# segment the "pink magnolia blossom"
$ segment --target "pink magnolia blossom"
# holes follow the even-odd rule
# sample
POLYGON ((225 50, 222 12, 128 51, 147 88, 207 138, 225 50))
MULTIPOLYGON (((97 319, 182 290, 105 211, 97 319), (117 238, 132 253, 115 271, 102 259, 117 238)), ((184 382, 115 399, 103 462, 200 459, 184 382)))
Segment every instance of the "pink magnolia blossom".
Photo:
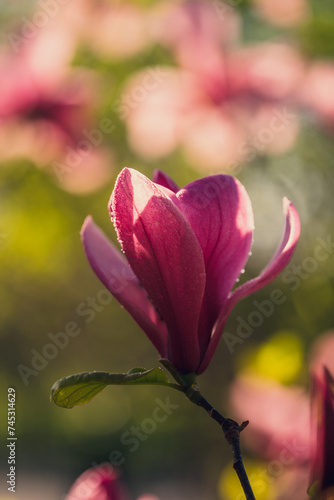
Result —
POLYGON ((286 224, 282 241, 271 261, 259 276, 231 291, 248 258, 252 242, 253 216, 251 204, 246 190, 237 179, 227 175, 217 175, 197 180, 180 189, 167 175, 160 171, 155 172, 153 182, 137 171, 124 168, 118 177, 109 204, 109 208, 116 232, 127 262, 88 216, 82 230, 83 245, 90 264, 100 280, 133 317, 149 338, 162 358, 166 358, 182 373, 191 372, 202 373, 207 367, 219 342, 228 315, 238 301, 268 284, 283 270, 290 260, 298 240, 300 231, 300 223, 297 211, 288 199, 284 198, 284 209, 286 224))
MULTIPOLYGON (((107 464, 101 464, 99 466, 89 469, 79 476, 73 485, 64 500, 128 500, 129 498, 127 492, 119 480, 119 475, 111 465, 107 464)), ((137 500, 158 500, 157 496, 149 495, 144 495, 137 500)))

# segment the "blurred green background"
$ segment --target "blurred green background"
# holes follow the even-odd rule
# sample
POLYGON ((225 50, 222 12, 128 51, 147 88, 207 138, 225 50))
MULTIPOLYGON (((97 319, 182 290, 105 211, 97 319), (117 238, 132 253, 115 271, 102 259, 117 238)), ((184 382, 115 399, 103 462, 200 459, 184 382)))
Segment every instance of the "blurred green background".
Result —
MULTIPOLYGON (((153 42, 141 52, 125 59, 108 59, 91 50, 88 43, 81 42, 71 63, 73 67, 84 67, 97 73, 102 87, 92 124, 108 116, 115 125, 114 131, 104 137, 104 147, 113 151, 115 163, 111 179, 95 192, 77 195, 62 190, 48 169, 37 168, 27 157, 1 161, 0 168, 0 253, 1 269, 0 302, 1 401, 0 410, 1 435, 6 436, 6 388, 15 387, 17 402, 17 498, 38 500, 62 498, 78 475, 93 464, 113 460, 115 450, 120 452, 122 475, 134 499, 144 492, 156 493, 163 500, 184 498, 216 500, 223 497, 217 486, 221 473, 231 460, 229 449, 215 424, 199 409, 194 408, 181 395, 162 388, 109 387, 89 405, 68 410, 59 408, 49 402, 50 388, 57 379, 80 371, 97 370, 125 372, 135 366, 157 367, 156 353, 144 335, 115 300, 108 297, 87 263, 80 241, 79 232, 86 215, 90 214, 112 239, 117 241, 107 211, 107 203, 117 175, 124 166, 135 168, 151 177, 154 168, 162 168, 181 186, 201 176, 178 150, 162 160, 149 162, 140 159, 127 144, 125 126, 116 113, 114 104, 119 98, 124 81, 136 70, 147 66, 172 62, 173 58, 166 48, 153 42), (18 370, 19 364, 31 368, 32 357, 51 343, 49 334, 63 332, 68 322, 75 322, 80 330, 63 349, 59 348, 40 371, 27 376, 25 384, 18 370), (124 441, 124 434, 152 417, 158 399, 165 401, 168 396, 177 409, 150 434, 146 434, 135 452, 124 441), (96 300, 97 310, 91 310, 91 298, 96 300), (82 315, 90 307, 91 315, 82 315)), ((281 199, 287 195, 298 208, 302 223, 302 235, 291 265, 302 266, 304 273, 295 289, 281 278, 236 306, 225 329, 232 334, 236 330, 237 317, 247 318, 254 309, 253 300, 265 300, 273 289, 280 288, 288 298, 263 324, 231 354, 223 339, 208 370, 200 379, 203 394, 222 412, 233 417, 233 411, 228 404, 229 385, 244 363, 252 363, 255 371, 285 383, 308 385, 308 351, 313 341, 323 332, 334 326, 334 250, 329 250, 327 259, 311 268, 305 259, 312 257, 319 240, 334 241, 334 183, 333 168, 334 148, 333 135, 305 112, 301 119, 301 131, 292 149, 281 156, 258 156, 234 172, 249 192, 255 215, 255 242, 242 281, 256 275, 268 262, 280 239, 283 223, 281 199), (291 342, 278 341, 274 369, 268 371, 268 350, 264 355, 265 362, 255 362, 252 356, 262 351, 269 341, 281 331, 291 331, 291 342)), ((309 2, 310 15, 297 25, 280 27, 268 22, 259 15, 251 1, 235 2, 233 7, 242 20, 244 43, 269 40, 277 35, 296 45, 307 60, 334 59, 334 10, 331 0, 319 2, 309 2)), ((13 2, 2 3, 0 18, 4 35, 25 16, 29 18, 38 8, 34 2, 13 2)), ((1 465, 2 481, 7 467, 5 451, 1 465)), ((6 485, 2 483, 1 498, 6 499, 6 485)), ((140 2, 149 11, 153 2, 140 2)), ((4 36, 3 51, 8 42, 4 36)))

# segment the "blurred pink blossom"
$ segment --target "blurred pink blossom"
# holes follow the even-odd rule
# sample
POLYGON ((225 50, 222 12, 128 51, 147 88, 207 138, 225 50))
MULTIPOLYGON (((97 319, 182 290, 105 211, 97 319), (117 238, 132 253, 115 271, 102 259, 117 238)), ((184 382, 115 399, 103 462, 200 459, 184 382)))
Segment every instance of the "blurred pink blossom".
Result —
POLYGON ((111 176, 109 156, 100 144, 87 143, 87 134, 94 128, 93 109, 95 78, 93 74, 83 70, 70 68, 69 63, 74 52, 75 42, 71 34, 57 25, 48 25, 47 29, 41 30, 30 40, 22 45, 16 54, 4 52, 0 54, 0 65, 2 76, 0 84, 0 160, 5 161, 15 158, 27 158, 40 167, 47 167, 51 173, 55 174, 54 162, 62 163, 64 172, 61 179, 56 174, 60 186, 70 191, 87 192, 102 186, 111 176), (77 155, 76 165, 68 163, 68 154, 77 155), (88 171, 88 163, 94 174, 88 171), (89 146, 84 150, 83 145, 89 146))
POLYGON ((63 16, 65 21, 69 23, 75 31, 80 42, 86 45, 99 57, 110 59, 125 59, 136 55, 146 49, 152 42, 150 35, 148 10, 142 6, 135 3, 121 0, 102 0, 98 2, 90 0, 72 0, 69 4, 63 16))
MULTIPOLYGON (((82 474, 78 478, 73 485, 64 500, 128 500, 129 498, 126 490, 119 480, 119 475, 111 465, 107 463, 105 463, 87 470, 82 474)), ((137 500, 158 500, 157 496, 151 495, 144 495, 137 500)))
MULTIPOLYGON (((325 364, 330 371, 334 372, 334 332, 330 331, 321 336, 314 344, 311 353, 311 360, 310 367, 313 377, 312 408, 310 404, 310 396, 302 386, 288 387, 259 377, 239 376, 232 385, 230 396, 231 404, 238 419, 249 419, 250 424, 243 436, 244 441, 257 455, 266 459, 270 463, 279 462, 282 468, 281 473, 276 479, 281 494, 278 498, 295 498, 308 499, 306 492, 312 477, 318 475, 322 465, 318 463, 319 446, 323 446, 323 441, 319 441, 319 434, 317 429, 319 420, 317 406, 323 404, 323 381, 323 372, 325 364), (289 496, 295 487, 298 492, 298 496, 289 496)), ((334 465, 331 461, 330 466, 332 471, 334 465)), ((328 431, 326 439, 331 439, 328 431)))
POLYGON ((231 396, 231 404, 238 418, 250 419, 250 424, 243 436, 243 438, 251 448, 267 459, 276 458, 285 450, 296 449, 296 459, 298 463, 302 463, 309 459, 310 447, 309 425, 310 413, 308 395, 303 387, 285 387, 277 383, 260 378, 247 376, 237 378, 232 387, 231 396))
POLYGON ((149 86, 145 85, 150 69, 131 77, 124 89, 118 108, 127 125, 129 144, 140 155, 146 159, 156 159, 167 155, 180 145, 189 161, 200 168, 209 170, 232 169, 237 165, 253 159, 257 154, 279 154, 286 151, 294 144, 299 128, 299 120, 294 110, 295 95, 304 74, 304 63, 298 52, 288 45, 281 43, 269 43, 243 48, 236 47, 239 32, 235 11, 220 18, 211 2, 195 1, 180 2, 170 11, 161 24, 160 38, 172 52, 179 66, 175 68, 164 67, 162 77, 149 86))
POLYGON ((310 12, 310 8, 307 0, 253 0, 253 3, 262 17, 267 21, 275 25, 288 27, 297 25, 304 21, 308 18, 310 12))
POLYGON ((322 366, 321 372, 312 373, 312 432, 315 436, 314 445, 311 456, 311 475, 312 487, 317 497, 326 500, 332 500, 334 492, 334 429, 333 425, 334 419, 334 380, 327 367, 322 366))
POLYGON ((334 370, 334 330, 328 330, 321 335, 314 343, 311 348, 310 357, 311 369, 313 373, 319 374, 322 372, 323 366, 326 366, 333 374, 334 370))
POLYGON ((333 91, 334 85, 334 64, 323 61, 319 61, 310 65, 301 88, 299 96, 300 102, 305 108, 311 110, 322 124, 332 133, 334 132, 334 95, 333 91))

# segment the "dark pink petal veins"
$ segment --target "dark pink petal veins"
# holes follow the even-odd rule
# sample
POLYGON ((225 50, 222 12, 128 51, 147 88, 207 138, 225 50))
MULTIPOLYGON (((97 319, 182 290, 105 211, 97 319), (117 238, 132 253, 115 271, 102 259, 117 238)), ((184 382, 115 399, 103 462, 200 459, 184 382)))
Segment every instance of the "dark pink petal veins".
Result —
POLYGON ((147 335, 162 357, 167 355, 167 333, 165 327, 147 296, 146 292, 139 284, 138 279, 122 255, 89 216, 86 218, 81 231, 82 241, 87 258, 93 270, 100 280, 118 301, 130 314, 147 335))
POLYGON ((131 169, 124 169, 118 177, 110 203, 111 213, 120 243, 133 270, 146 290, 167 325, 169 344, 169 359, 181 372, 193 371, 197 368, 200 357, 197 333, 199 317, 205 286, 205 268, 201 249, 193 230, 179 209, 160 187, 138 172, 131 169))
POLYGON ((300 221, 298 213, 296 209, 288 199, 284 197, 283 204, 284 211, 286 218, 286 222, 282 240, 275 254, 267 266, 259 276, 243 284, 230 294, 225 306, 222 309, 213 330, 209 348, 204 359, 200 371, 204 371, 210 361, 220 339, 227 318, 235 304, 242 299, 262 288, 275 279, 282 270, 287 266, 290 261, 298 241, 300 234, 300 221))
POLYGON ((201 320, 203 331, 201 338, 203 342, 202 349, 206 350, 209 342, 213 326, 226 302, 231 290, 247 261, 252 242, 252 232, 254 224, 251 202, 246 191, 239 181, 229 175, 216 175, 195 181, 181 189, 177 194, 181 209, 194 231, 202 249, 207 275, 206 287, 201 320))

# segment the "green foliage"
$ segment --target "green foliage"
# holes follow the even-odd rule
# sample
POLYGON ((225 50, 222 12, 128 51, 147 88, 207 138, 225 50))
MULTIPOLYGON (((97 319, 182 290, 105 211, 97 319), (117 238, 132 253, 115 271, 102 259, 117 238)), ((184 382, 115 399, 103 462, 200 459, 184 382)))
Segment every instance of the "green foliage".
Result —
POLYGON ((115 374, 104 372, 84 372, 61 379, 54 384, 51 390, 51 398, 58 406, 70 409, 78 405, 82 405, 91 401, 94 397, 105 389, 109 385, 157 385, 168 386, 180 390, 177 385, 171 384, 162 369, 156 368, 149 370, 142 368, 134 368, 127 373, 115 374))
POLYGON ((334 58, 334 16, 322 15, 311 19, 311 21, 302 27, 299 32, 299 36, 302 47, 306 53, 308 55, 312 57, 330 58, 334 58))

